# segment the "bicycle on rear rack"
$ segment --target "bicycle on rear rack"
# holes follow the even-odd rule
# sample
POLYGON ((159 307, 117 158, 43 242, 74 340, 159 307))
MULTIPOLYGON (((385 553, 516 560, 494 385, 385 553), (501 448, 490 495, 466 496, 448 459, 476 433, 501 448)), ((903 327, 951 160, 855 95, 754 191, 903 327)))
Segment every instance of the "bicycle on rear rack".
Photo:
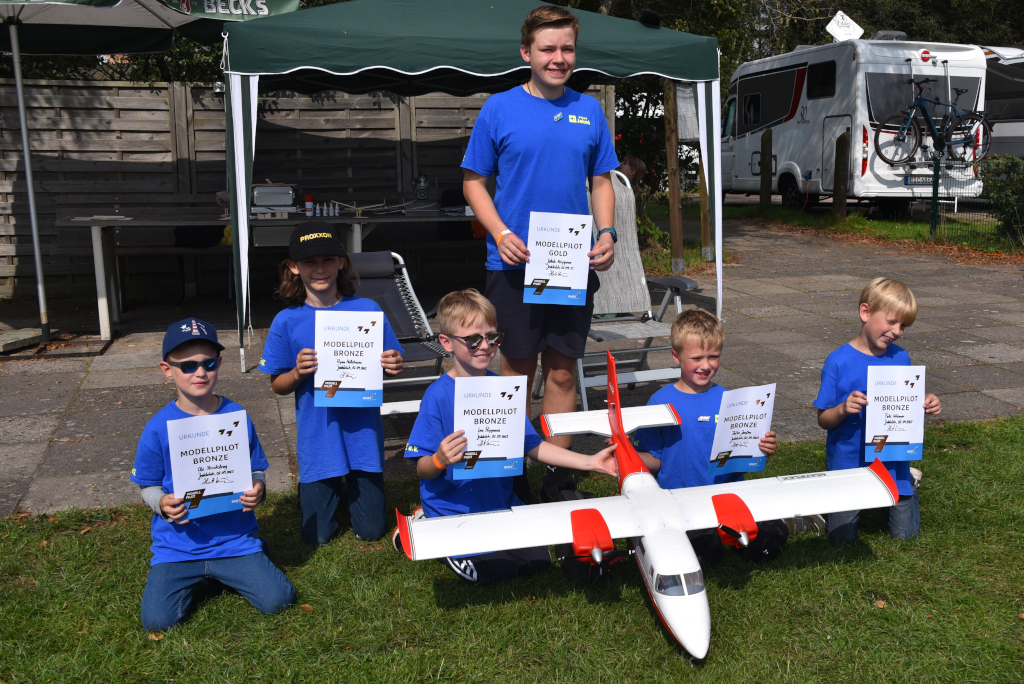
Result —
POLYGON ((924 97, 925 85, 937 81, 929 77, 919 81, 911 79, 905 82, 917 86, 918 93, 909 109, 904 112, 890 115, 879 124, 874 139, 876 152, 883 161, 890 165, 910 163, 921 144, 921 128, 916 119, 922 119, 933 142, 936 156, 941 157, 948 147, 952 159, 965 162, 974 162, 982 159, 988 154, 991 144, 991 128, 984 113, 970 110, 961 111, 957 107, 958 100, 967 90, 955 88, 956 97, 952 103, 924 97), (937 126, 930 109, 930 104, 949 108, 949 113, 940 121, 941 129, 937 126))

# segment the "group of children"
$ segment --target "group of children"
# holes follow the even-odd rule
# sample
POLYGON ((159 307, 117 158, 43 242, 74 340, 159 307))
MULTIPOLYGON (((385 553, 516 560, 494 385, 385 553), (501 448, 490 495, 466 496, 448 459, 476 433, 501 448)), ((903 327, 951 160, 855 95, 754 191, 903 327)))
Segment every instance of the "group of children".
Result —
MULTIPOLYGON (((210 578, 236 590, 265 615, 277 612, 295 602, 295 587, 267 557, 253 509, 264 500, 267 462, 251 420, 247 423, 253 486, 240 497, 244 509, 188 520, 187 503, 173 495, 167 421, 241 410, 238 404, 214 394, 222 349, 213 326, 190 317, 170 325, 164 338, 161 370, 174 382, 178 396, 148 422, 140 439, 131 478, 140 487, 143 500, 153 510, 151 567, 142 601, 142 623, 149 632, 163 631, 185 620, 196 586, 210 578)), ((315 407, 313 381, 318 359, 314 348, 315 311, 381 311, 373 301, 353 296, 358 278, 335 227, 323 222, 306 222, 293 231, 277 295, 289 306, 274 317, 259 366, 277 395, 295 394, 301 535, 312 546, 326 545, 339 529, 335 514, 345 504, 357 539, 376 540, 385 534, 383 430, 378 408, 315 407)), ((450 466, 460 460, 467 438, 453 428, 455 377, 485 376, 503 340, 494 306, 474 289, 447 294, 438 306, 439 341, 452 356, 453 368, 427 388, 404 457, 415 460, 422 501, 414 515, 433 517, 500 510, 524 504, 513 491, 511 477, 455 481, 450 466)), ((672 358, 680 367, 680 380, 654 393, 649 404, 671 403, 681 419, 680 426, 642 429, 634 437, 639 454, 663 488, 695 487, 742 478, 740 474, 709 478, 708 464, 723 388, 713 382, 725 340, 720 320, 699 309, 678 315, 671 329, 672 358)), ((908 288, 896 280, 876 278, 861 293, 859 308, 862 327, 859 336, 827 357, 817 400, 819 425, 828 431, 827 460, 829 470, 864 467, 863 430, 868 365, 910 365, 908 353, 895 344, 916 316, 916 301, 908 288)), ((442 560, 458 576, 471 582, 494 583, 547 570, 552 561, 546 546, 442 560)), ((540 439, 526 417, 524 455, 548 465, 616 475, 613 446, 592 455, 579 454, 540 439)), ((909 539, 918 535, 919 514, 915 480, 907 463, 889 463, 887 467, 899 486, 899 502, 888 510, 890 532, 894 538, 909 539)), ((744 552, 754 561, 774 558, 793 529, 794 521, 760 523, 761 533, 744 552)), ((855 541, 859 511, 828 515, 828 537, 841 542, 855 541)), ((385 318, 382 368, 390 376, 401 372, 403 350, 385 318)), ((712 562, 723 550, 716 531, 690 533, 697 554, 712 562)), ((769 456, 777 450, 776 434, 769 432, 760 441, 760 449, 769 456)), ((939 414, 939 399, 928 394, 925 411, 939 414)))

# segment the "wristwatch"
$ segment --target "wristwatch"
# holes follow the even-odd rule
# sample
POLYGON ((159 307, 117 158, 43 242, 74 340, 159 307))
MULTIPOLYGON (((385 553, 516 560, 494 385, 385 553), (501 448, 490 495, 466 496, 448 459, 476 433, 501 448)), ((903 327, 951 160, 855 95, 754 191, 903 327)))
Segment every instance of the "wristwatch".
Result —
POLYGON ((617 233, 614 228, 608 227, 610 228, 605 228, 598 231, 597 237, 598 241, 604 233, 610 233, 613 243, 617 243, 617 233))

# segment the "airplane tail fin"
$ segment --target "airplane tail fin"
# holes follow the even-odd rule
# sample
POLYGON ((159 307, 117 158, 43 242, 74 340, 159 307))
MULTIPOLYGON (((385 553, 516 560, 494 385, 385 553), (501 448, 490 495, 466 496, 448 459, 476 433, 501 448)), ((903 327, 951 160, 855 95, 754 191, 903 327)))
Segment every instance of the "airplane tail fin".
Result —
POLYGON ((628 475, 638 472, 649 472, 637 453, 628 435, 624 430, 621 412, 621 401, 619 396, 615 363, 611 350, 607 350, 607 392, 608 414, 613 440, 618 447, 615 451, 620 489, 623 482, 628 475))

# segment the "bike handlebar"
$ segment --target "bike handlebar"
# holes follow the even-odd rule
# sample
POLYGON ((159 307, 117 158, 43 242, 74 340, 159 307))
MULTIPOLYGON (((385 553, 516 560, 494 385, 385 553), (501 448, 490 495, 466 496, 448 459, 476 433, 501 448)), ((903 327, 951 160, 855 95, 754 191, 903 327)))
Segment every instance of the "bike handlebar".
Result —
POLYGON ((916 85, 920 88, 923 88, 924 85, 928 83, 937 82, 935 79, 927 78, 918 81, 914 81, 913 79, 909 79, 904 83, 908 84, 912 84, 916 85))

